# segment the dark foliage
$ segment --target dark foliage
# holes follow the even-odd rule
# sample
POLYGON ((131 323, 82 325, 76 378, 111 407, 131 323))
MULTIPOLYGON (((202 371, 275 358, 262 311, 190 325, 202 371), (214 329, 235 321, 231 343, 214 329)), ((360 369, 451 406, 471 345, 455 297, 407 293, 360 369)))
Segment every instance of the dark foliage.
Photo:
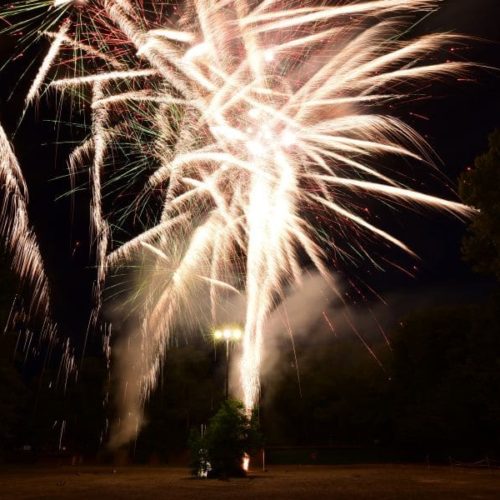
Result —
POLYGON ((157 390, 153 394, 146 407, 147 424, 139 436, 133 450, 134 458, 140 462, 157 461, 175 461, 182 457, 191 428, 198 428, 207 422, 223 399, 223 385, 211 352, 205 344, 171 348, 165 364, 157 390))
POLYGON ((234 400, 226 400, 222 404, 218 412, 211 418, 206 431, 202 436, 194 430, 190 437, 190 442, 193 474, 197 474, 201 471, 206 472, 209 477, 225 477, 246 475, 243 466, 243 458, 245 454, 249 455, 260 445, 261 440, 258 428, 258 422, 256 416, 248 417, 241 402, 234 400))
POLYGON ((480 272, 494 275, 500 281, 500 130, 496 130, 489 138, 489 150, 476 158, 474 167, 465 171, 462 175, 460 181, 460 194, 465 202, 479 209, 478 213, 471 222, 468 236, 464 239, 463 248, 464 257, 473 264, 474 269, 480 272))
POLYGON ((393 422, 394 442, 399 446, 414 450, 458 452, 467 458, 483 454, 498 454, 500 450, 500 432, 498 425, 500 418, 500 336, 497 331, 500 312, 496 300, 486 305, 429 310, 413 315, 402 323, 394 335, 393 390, 393 422))

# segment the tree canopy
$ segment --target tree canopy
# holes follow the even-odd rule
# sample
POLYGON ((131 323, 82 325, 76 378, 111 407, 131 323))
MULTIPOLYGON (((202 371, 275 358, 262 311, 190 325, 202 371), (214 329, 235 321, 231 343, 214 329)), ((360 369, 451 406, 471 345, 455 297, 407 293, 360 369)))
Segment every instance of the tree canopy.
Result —
POLYGON ((459 191, 462 198, 465 202, 477 208, 479 211, 470 224, 468 234, 464 239, 463 246, 463 254, 465 259, 472 263, 474 269, 479 272, 494 275, 500 281, 500 128, 489 136, 489 150, 475 159, 474 168, 467 169, 460 178, 459 191))

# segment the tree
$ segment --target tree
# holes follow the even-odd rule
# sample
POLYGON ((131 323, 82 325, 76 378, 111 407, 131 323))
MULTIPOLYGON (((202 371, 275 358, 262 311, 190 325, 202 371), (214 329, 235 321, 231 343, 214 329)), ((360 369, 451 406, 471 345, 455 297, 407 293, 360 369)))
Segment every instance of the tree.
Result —
POLYGON ((199 469, 206 469, 210 476, 215 477, 240 476, 245 474, 243 467, 243 458, 246 453, 248 454, 260 444, 260 437, 257 426, 257 422, 255 414, 250 417, 246 414, 243 404, 239 401, 232 400, 226 400, 222 404, 220 409, 210 421, 205 434, 201 436, 194 433, 191 436, 191 443, 193 472, 197 473, 199 469))
POLYGON ((16 346, 18 338, 16 333, 9 331, 3 332, 8 318, 17 286, 15 276, 9 269, 8 263, 4 255, 0 253, 0 453, 4 450, 24 443, 21 431, 28 421, 30 393, 16 365, 16 346))
POLYGON ((384 368, 380 367, 363 344, 353 335, 346 335, 338 338, 326 338, 316 343, 297 343, 295 352, 284 345, 280 348, 281 360, 279 368, 263 381, 263 394, 262 425, 269 445, 292 445, 305 446, 314 445, 370 446, 377 442, 385 442, 387 411, 387 392, 390 386, 385 370, 390 352, 386 344, 370 336, 370 344, 384 368), (299 368, 300 386, 297 371, 297 363, 299 368))
POLYGON ((14 363, 15 344, 16 336, 10 333, 6 334, 0 333, 0 455, 4 449, 10 448, 16 445, 22 445, 27 443, 21 442, 23 427, 27 425, 29 410, 30 392, 24 383, 14 363))
POLYGON ((489 150, 476 158, 474 167, 465 171, 460 178, 459 190, 462 200, 480 210, 470 224, 468 234, 464 239, 463 246, 463 254, 465 259, 473 264, 474 270, 483 273, 496 275, 497 280, 500 280, 500 128, 489 136, 489 150))
POLYGON ((143 462, 153 460, 169 461, 181 459, 186 450, 186 442, 191 428, 198 428, 210 418, 223 399, 222 384, 217 384, 213 354, 207 345, 193 341, 189 346, 174 347, 170 349, 156 389, 151 396, 145 408, 145 416, 147 423, 142 430, 135 445, 134 459, 143 462))
POLYGON ((498 395, 500 388, 500 338, 498 334, 498 305, 493 302, 487 308, 483 305, 453 306, 426 310, 414 313, 404 320, 392 335, 393 355, 392 373, 393 423, 395 444, 405 449, 423 453, 438 452, 445 456, 450 453, 457 453, 468 460, 484 453, 498 453, 500 446, 500 433, 498 429, 500 414, 498 395))

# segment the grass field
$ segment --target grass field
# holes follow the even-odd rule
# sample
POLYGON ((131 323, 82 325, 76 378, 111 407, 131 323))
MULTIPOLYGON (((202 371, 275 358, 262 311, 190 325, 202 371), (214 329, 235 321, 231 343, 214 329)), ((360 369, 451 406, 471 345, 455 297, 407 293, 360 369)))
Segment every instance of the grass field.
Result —
POLYGON ((437 500, 500 499, 500 471, 476 470, 445 467, 430 467, 391 465, 369 466, 273 466, 266 472, 255 472, 245 479, 217 480, 200 480, 191 478, 186 469, 174 468, 126 467, 117 469, 102 467, 21 468, 15 469, 4 467, 0 469, 0 499, 58 499, 65 498, 77 500, 117 499, 121 500, 136 499, 200 500, 205 499, 249 499, 268 498, 273 500, 286 499, 324 499, 347 500, 367 499, 388 500, 403 500, 410 499, 437 500))

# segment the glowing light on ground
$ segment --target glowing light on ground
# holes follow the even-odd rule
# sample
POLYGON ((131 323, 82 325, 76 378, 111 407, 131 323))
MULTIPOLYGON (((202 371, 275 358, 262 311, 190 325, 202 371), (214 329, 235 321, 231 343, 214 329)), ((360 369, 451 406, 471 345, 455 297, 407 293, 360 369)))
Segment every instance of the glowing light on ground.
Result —
POLYGON ((248 472, 250 464, 250 456, 246 453, 244 453, 242 461, 242 469, 246 472, 248 472))

